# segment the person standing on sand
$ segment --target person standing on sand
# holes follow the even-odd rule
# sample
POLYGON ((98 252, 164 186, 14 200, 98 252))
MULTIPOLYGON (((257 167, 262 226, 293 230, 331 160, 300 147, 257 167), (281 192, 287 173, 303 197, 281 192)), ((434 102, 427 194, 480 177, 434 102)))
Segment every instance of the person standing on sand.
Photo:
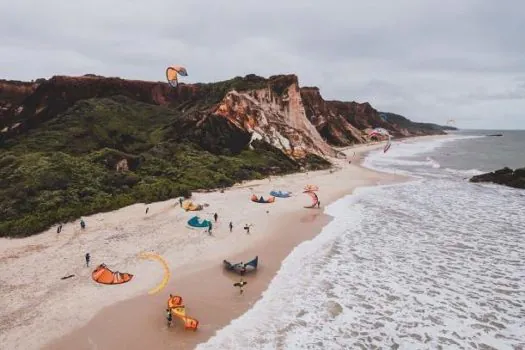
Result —
POLYGON ((212 230, 213 226, 211 222, 209 222, 208 231, 208 232, 211 236, 212 233, 212 230))
POLYGON ((216 213, 214 213, 214 221, 217 222, 218 218, 218 214, 216 213))
POLYGON ((167 326, 170 327, 171 325, 172 319, 172 315, 170 310, 169 308, 167 309, 166 310, 167 326))
POLYGON ((83 219, 81 219, 80 222, 81 229, 85 229, 86 225, 83 219))
POLYGON ((85 254, 86 266, 87 267, 89 267, 90 258, 90 254, 89 252, 85 254))
POLYGON ((147 206, 145 214, 148 214, 149 210, 149 206, 148 208, 147 206))
POLYGON ((182 204, 183 200, 181 196, 179 199, 179 203, 182 208, 182 204))
POLYGON ((248 283, 244 281, 242 277, 241 277, 240 281, 238 283, 234 284, 239 287, 240 293, 241 296, 243 293, 243 287, 248 283))
POLYGON ((247 234, 251 233, 250 232, 250 228, 248 224, 247 223, 244 227, 244 229, 245 229, 247 234))
POLYGON ((60 233, 62 229, 62 224, 59 224, 58 228, 57 226, 57 233, 60 233))
POLYGON ((232 222, 230 220, 229 226, 230 232, 232 232, 233 226, 232 222))

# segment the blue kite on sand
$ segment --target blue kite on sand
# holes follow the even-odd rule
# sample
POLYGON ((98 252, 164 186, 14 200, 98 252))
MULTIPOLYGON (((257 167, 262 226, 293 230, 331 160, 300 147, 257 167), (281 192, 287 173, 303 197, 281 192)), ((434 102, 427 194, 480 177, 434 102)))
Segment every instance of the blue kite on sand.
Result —
POLYGON ((270 193, 271 196, 282 198, 287 198, 291 196, 291 192, 285 191, 278 190, 280 191, 278 191, 272 190, 270 193))
POLYGON ((195 228, 208 228, 210 225, 210 221, 208 220, 201 220, 198 216, 194 216, 187 222, 188 226, 195 228))

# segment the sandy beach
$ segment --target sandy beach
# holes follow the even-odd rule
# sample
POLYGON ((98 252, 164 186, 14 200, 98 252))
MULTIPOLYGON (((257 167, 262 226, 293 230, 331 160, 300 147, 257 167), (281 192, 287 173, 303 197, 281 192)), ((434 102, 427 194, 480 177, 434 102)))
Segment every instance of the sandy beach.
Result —
POLYGON ((136 204, 116 211, 84 217, 87 228, 81 231, 79 221, 63 225, 62 233, 56 234, 56 227, 27 239, 0 239, 0 291, 4 297, 0 302, 0 343, 4 349, 145 349, 192 349, 247 310, 258 300, 280 267, 282 261, 298 244, 315 236, 331 219, 323 213, 323 207, 360 187, 402 181, 401 177, 372 171, 359 166, 359 160, 363 153, 383 145, 360 146, 345 150, 352 164, 346 160, 334 159, 336 167, 331 170, 295 174, 242 183, 222 192, 193 193, 192 200, 196 203, 210 205, 198 212, 187 212, 180 208, 177 199, 149 204, 136 204), (182 324, 176 320, 171 328, 167 328, 164 312, 169 293, 182 296, 189 316, 200 320, 199 330, 195 332, 185 331, 182 324), (222 260, 227 259, 234 262, 251 260, 256 255, 260 256, 258 272, 245 276, 248 284, 242 297, 232 285, 240 276, 223 271, 222 260), (91 278, 92 269, 103 262, 111 269, 134 274, 133 280, 126 284, 108 286, 95 283, 91 278), (147 291, 154 288, 163 278, 163 268, 158 262, 138 259, 138 253, 151 250, 164 257, 170 265, 172 277, 168 286, 158 294, 148 295, 147 291), (212 221, 214 212, 220 216, 211 236, 203 231, 187 228, 186 223, 194 214, 212 221), (249 200, 252 194, 267 197, 273 189, 293 192, 293 196, 270 204, 253 203, 249 200), (318 184, 321 209, 304 209, 311 199, 301 192, 306 184, 318 184), (91 265, 87 268, 83 257, 86 252, 91 253, 91 265), (252 224, 249 235, 243 229, 244 224, 252 224), (230 234, 228 226, 230 220, 234 227, 230 234), (62 276, 72 275, 71 279, 61 280, 62 276))

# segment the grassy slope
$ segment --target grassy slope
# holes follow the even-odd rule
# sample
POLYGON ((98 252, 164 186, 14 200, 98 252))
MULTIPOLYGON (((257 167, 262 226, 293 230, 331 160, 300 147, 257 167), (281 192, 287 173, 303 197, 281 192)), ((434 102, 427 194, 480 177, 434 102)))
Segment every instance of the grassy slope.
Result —
MULTIPOLYGON (((0 236, 18 237, 37 233, 58 222, 72 220, 84 215, 111 210, 135 203, 164 200, 181 195, 189 195, 191 190, 229 186, 241 180, 260 178, 278 167, 281 174, 297 171, 300 165, 288 158, 278 150, 261 143, 254 143, 254 150, 245 150, 234 156, 217 155, 204 151, 190 142, 179 143, 173 142, 173 129, 166 126, 180 118, 178 110, 138 102, 118 96, 112 98, 81 100, 65 112, 23 135, 4 141, 0 148, 0 236), (130 172, 115 172, 116 162, 127 158, 130 172)), ((311 164, 317 168, 326 167, 327 163, 318 159, 311 159, 311 164)))

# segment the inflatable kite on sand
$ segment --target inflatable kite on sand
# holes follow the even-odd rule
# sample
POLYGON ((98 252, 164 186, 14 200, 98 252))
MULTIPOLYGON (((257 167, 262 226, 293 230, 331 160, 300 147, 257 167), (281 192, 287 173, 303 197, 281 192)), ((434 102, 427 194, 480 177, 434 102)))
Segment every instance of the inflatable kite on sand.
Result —
POLYGON ((187 200, 183 202, 181 206, 184 210, 189 211, 199 211, 203 209, 203 205, 193 203, 191 200, 187 200))
POLYGON ((368 135, 370 137, 384 136, 388 138, 387 140, 387 144, 385 146, 383 150, 385 154, 390 148, 391 146, 391 136, 389 132, 385 129, 381 128, 376 128, 372 130, 368 135))
POLYGON ((304 189, 305 192, 316 191, 320 190, 318 189, 320 188, 316 185, 309 184, 305 186, 304 189))
POLYGON ((276 197, 283 198, 287 198, 291 196, 291 192, 283 191, 279 190, 279 191, 272 190, 270 193, 271 196, 276 197))
POLYGON ((191 330, 196 331, 199 325, 199 321, 193 318, 186 316, 185 304, 184 306, 182 297, 178 296, 174 296, 170 295, 167 304, 171 314, 176 317, 183 321, 186 330, 191 330))
POLYGON ((188 76, 188 74, 186 68, 179 65, 175 65, 173 66, 169 66, 166 70, 166 77, 170 86, 173 87, 177 87, 178 85, 178 75, 184 76, 188 76))
POLYGON ((128 282, 133 278, 133 274, 126 273, 114 272, 108 268, 105 264, 100 264, 92 273, 92 279, 96 282, 102 284, 111 285, 116 284, 120 284, 128 282))
POLYGON ((235 272, 242 275, 246 272, 256 271, 258 264, 258 257, 257 255, 254 259, 246 263, 239 263, 233 264, 226 260, 223 260, 224 267, 228 270, 231 271, 235 272))
POLYGON ((389 136, 390 134, 387 129, 381 128, 373 128, 368 134, 369 137, 377 137, 377 135, 384 136, 389 136))
POLYGON ((251 196, 251 200, 254 202, 261 203, 273 203, 275 201, 275 197, 273 197, 273 196, 266 199, 265 199, 261 196, 259 199, 255 194, 251 196))
POLYGON ((211 222, 207 220, 202 220, 198 217, 200 216, 195 216, 191 218, 187 223, 190 228, 207 228, 209 227, 211 222))
POLYGON ((151 295, 159 292, 165 288, 169 281, 171 277, 171 274, 168 263, 166 262, 164 258, 159 255, 152 253, 144 253, 146 252, 139 254, 139 258, 144 259, 156 260, 157 261, 163 266, 164 271, 164 275, 162 280, 160 284, 158 285, 147 293, 151 295))
POLYGON ((319 199, 315 192, 311 191, 306 191, 302 192, 305 193, 309 195, 312 199, 312 204, 309 206, 305 206, 305 208, 314 208, 318 205, 319 201, 319 199))

